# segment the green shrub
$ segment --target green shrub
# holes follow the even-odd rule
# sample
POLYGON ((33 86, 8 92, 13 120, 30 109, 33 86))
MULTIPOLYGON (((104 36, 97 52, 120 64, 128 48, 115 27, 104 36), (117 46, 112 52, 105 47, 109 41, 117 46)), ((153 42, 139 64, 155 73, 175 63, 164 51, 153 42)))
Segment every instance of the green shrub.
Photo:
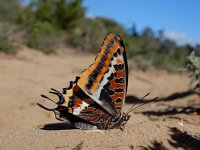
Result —
POLYGON ((82 0, 73 0, 69 1, 63 0, 57 0, 56 5, 55 11, 56 21, 57 24, 61 29, 68 30, 74 29, 75 27, 79 26, 80 21, 85 15, 86 8, 82 6, 82 0))
POLYGON ((188 59, 187 63, 186 68, 190 73, 191 71, 191 78, 189 86, 190 84, 191 88, 193 84, 193 89, 196 90, 200 91, 200 56, 198 56, 194 53, 196 52, 194 51, 188 56, 187 60, 188 59))
POLYGON ((67 39, 67 43, 74 47, 79 49, 83 51, 95 52, 95 53, 99 51, 100 47, 101 47, 102 41, 106 35, 110 32, 112 32, 120 35, 125 34, 125 32, 122 26, 112 20, 105 18, 85 18, 81 20, 81 25, 71 32, 68 32, 67 39))
POLYGON ((37 49, 47 54, 50 53, 55 52, 54 47, 55 49, 56 42, 56 38, 59 34, 58 28, 57 30, 52 24, 51 24, 47 22, 36 22, 32 27, 28 33, 27 38, 27 44, 29 47, 37 49))
POLYGON ((70 30, 74 28, 78 25, 79 25, 79 21, 84 17, 86 8, 81 5, 82 4, 82 0, 72 0, 68 1, 64 0, 42 0, 44 1, 38 0, 33 0, 30 6, 32 6, 31 7, 33 11, 33 16, 36 22, 37 21, 43 21, 48 22, 55 27, 57 27, 60 29, 66 30, 70 30))
MULTIPOLYGON (((62 38, 62 34, 66 32, 67 31, 69 35, 76 26, 79 25, 80 20, 84 17, 85 11, 85 7, 82 6, 82 0, 75 0, 71 1, 59 0, 53 1, 55 0, 43 0, 45 1, 37 0, 33 0, 27 8, 31 8, 32 9, 27 9, 27 11, 29 15, 22 15, 24 14, 19 12, 19 13, 18 22, 20 23, 27 24, 27 25, 29 29, 27 33, 27 42, 26 42, 28 46, 39 50, 44 52, 45 53, 50 53, 55 52, 55 46, 60 44, 62 42, 58 40, 62 38)), ((80 36, 77 36, 77 34, 75 39, 76 39, 80 36)), ((75 45, 73 41, 71 45, 75 45)), ((73 35, 72 34, 71 39, 73 39, 73 35)))
POLYGON ((16 14, 17 12, 20 8, 20 4, 18 0, 7 0, 9 1, 5 0, 0 0, 0 20, 3 21, 1 20, 6 21, 14 21, 16 18, 16 14))
POLYGON ((10 42, 7 37, 0 36, 0 52, 3 52, 7 54, 15 54, 17 51, 18 47, 10 42))
POLYGON ((73 31, 72 32, 68 32, 67 39, 67 43, 72 46, 78 49, 84 51, 93 52, 97 53, 100 48, 102 40, 106 35, 107 34, 105 29, 101 22, 92 19, 86 18, 81 21, 81 26, 73 31))

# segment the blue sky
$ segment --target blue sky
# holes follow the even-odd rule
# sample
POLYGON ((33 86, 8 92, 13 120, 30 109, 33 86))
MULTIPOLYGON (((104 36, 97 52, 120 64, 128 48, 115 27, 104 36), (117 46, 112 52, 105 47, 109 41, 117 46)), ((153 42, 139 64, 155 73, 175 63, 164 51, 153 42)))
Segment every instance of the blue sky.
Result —
MULTIPOLYGON (((162 29, 165 31, 164 34, 167 37, 174 40, 179 44, 183 44, 188 43, 194 45, 198 43, 200 44, 200 0, 83 0, 83 5, 87 7, 87 16, 99 16, 111 18, 120 23, 126 28, 128 28, 135 24, 138 31, 140 31, 145 27, 149 26, 155 31, 162 29)), ((27 3, 31 0, 21 0, 25 3, 27 3)))
POLYGON ((152 28, 155 32, 162 28, 165 32, 165 36, 172 39, 176 40, 179 44, 183 44, 188 43, 193 44, 200 43, 200 0, 122 0, 92 0, 84 0, 83 5, 87 7, 87 16, 101 16, 110 18, 116 20, 127 28, 131 27, 134 24, 136 24, 137 30, 141 31, 144 27, 148 26, 152 28))

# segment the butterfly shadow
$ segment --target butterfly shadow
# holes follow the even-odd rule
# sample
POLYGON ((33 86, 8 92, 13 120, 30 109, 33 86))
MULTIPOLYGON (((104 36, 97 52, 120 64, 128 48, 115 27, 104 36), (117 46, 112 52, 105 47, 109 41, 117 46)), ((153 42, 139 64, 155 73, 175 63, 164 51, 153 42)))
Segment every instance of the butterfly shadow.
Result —
POLYGON ((152 143, 151 141, 151 146, 145 147, 146 146, 141 146, 139 147, 143 150, 168 150, 168 148, 166 148, 162 142, 154 141, 152 143))
POLYGON ((153 111, 145 111, 141 112, 142 114, 150 116, 150 115, 153 116, 151 115, 156 116, 170 115, 183 114, 196 114, 200 115, 200 106, 196 105, 192 105, 194 106, 180 107, 173 107, 171 106, 163 110, 153 111))
POLYGON ((175 128, 170 128, 171 135, 169 136, 171 136, 171 140, 168 140, 169 144, 175 148, 176 149, 181 148, 186 149, 199 150, 200 146, 200 135, 197 135, 193 136, 186 132, 187 131, 182 131, 174 127, 175 128))
MULTIPOLYGON (((170 137, 171 138, 166 141, 170 144, 168 145, 172 146, 174 149, 183 148, 181 149, 195 150, 199 150, 200 144, 200 135, 197 135, 193 136, 186 132, 187 131, 182 131, 178 129, 175 127, 169 127, 170 137)), ((170 148, 165 147, 164 143, 163 142, 159 142, 155 140, 156 141, 151 142, 151 144, 150 145, 146 147, 144 146, 140 146, 142 150, 166 150, 170 148)))
MULTIPOLYGON (((151 116, 149 115, 158 116, 168 115, 185 114, 194 114, 192 113, 200 114, 200 105, 196 104, 191 105, 189 106, 183 107, 179 106, 175 106, 175 107, 170 105, 164 104, 169 107, 165 108, 167 109, 158 110, 154 111, 156 110, 143 111, 139 113, 141 113, 145 115, 151 116)), ((138 98, 135 96, 127 96, 125 102, 130 104, 130 103, 134 104, 147 103, 154 103, 163 102, 167 102, 182 98, 194 95, 199 95, 200 97, 200 93, 193 91, 189 90, 187 91, 174 93, 169 95, 169 96, 158 98, 157 100, 151 101, 150 99, 142 100, 138 98)))
MULTIPOLYGON (((165 97, 161 97, 154 101, 151 101, 155 103, 165 101, 163 102, 171 101, 182 98, 194 95, 196 95, 200 96, 200 93, 199 92, 191 91, 193 90, 189 90, 181 92, 176 92, 169 95, 165 97)), ((125 102, 129 104, 140 103, 147 103, 152 99, 145 99, 145 101, 141 100, 141 98, 139 98, 133 95, 128 95, 125 100, 125 102)))
POLYGON ((53 123, 49 124, 46 124, 39 128, 42 130, 70 130, 75 129, 75 127, 69 123, 53 123))

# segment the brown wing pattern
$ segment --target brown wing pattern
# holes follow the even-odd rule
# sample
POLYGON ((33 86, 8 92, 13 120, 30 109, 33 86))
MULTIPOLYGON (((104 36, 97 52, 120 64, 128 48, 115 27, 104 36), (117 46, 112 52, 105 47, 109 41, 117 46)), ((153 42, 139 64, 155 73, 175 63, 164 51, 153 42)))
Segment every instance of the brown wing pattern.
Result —
POLYGON ((104 41, 100 50, 93 64, 80 75, 80 79, 78 80, 77 85, 90 97, 102 107, 110 114, 114 116, 115 116, 121 111, 123 103, 126 93, 128 81, 128 69, 125 50, 124 45, 122 39, 118 36, 117 36, 112 33, 111 33, 105 37, 104 41))
POLYGON ((119 113, 122 111, 122 107, 124 102, 127 90, 128 82, 128 67, 126 55, 124 44, 122 40, 119 36, 116 36, 119 44, 120 45, 120 49, 116 49, 114 54, 113 55, 114 60, 113 61, 113 67, 115 71, 108 79, 109 80, 107 84, 103 87, 109 92, 110 97, 115 104, 115 106, 118 114, 119 113))

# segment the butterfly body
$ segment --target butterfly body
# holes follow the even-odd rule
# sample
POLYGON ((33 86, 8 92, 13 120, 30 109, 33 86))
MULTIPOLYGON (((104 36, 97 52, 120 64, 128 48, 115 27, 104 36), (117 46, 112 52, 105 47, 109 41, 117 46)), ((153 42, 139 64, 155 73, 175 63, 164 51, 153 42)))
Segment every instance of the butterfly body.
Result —
MULTIPOLYGON (((71 81, 69 86, 66 88, 64 88, 62 92, 52 89, 51 93, 58 95, 59 101, 55 104, 59 105, 54 109, 49 109, 39 104, 42 108, 53 111, 57 119, 65 121, 67 120, 78 128, 83 129, 87 129, 95 127, 99 129, 105 129, 122 128, 126 123, 129 120, 130 116, 122 111, 127 89, 128 83, 128 68, 126 54, 124 45, 121 37, 117 36, 110 32, 105 38, 101 48, 97 56, 92 64, 77 77, 76 77, 75 81, 71 81)), ((43 95, 42 96, 48 99, 50 99, 43 95)))

